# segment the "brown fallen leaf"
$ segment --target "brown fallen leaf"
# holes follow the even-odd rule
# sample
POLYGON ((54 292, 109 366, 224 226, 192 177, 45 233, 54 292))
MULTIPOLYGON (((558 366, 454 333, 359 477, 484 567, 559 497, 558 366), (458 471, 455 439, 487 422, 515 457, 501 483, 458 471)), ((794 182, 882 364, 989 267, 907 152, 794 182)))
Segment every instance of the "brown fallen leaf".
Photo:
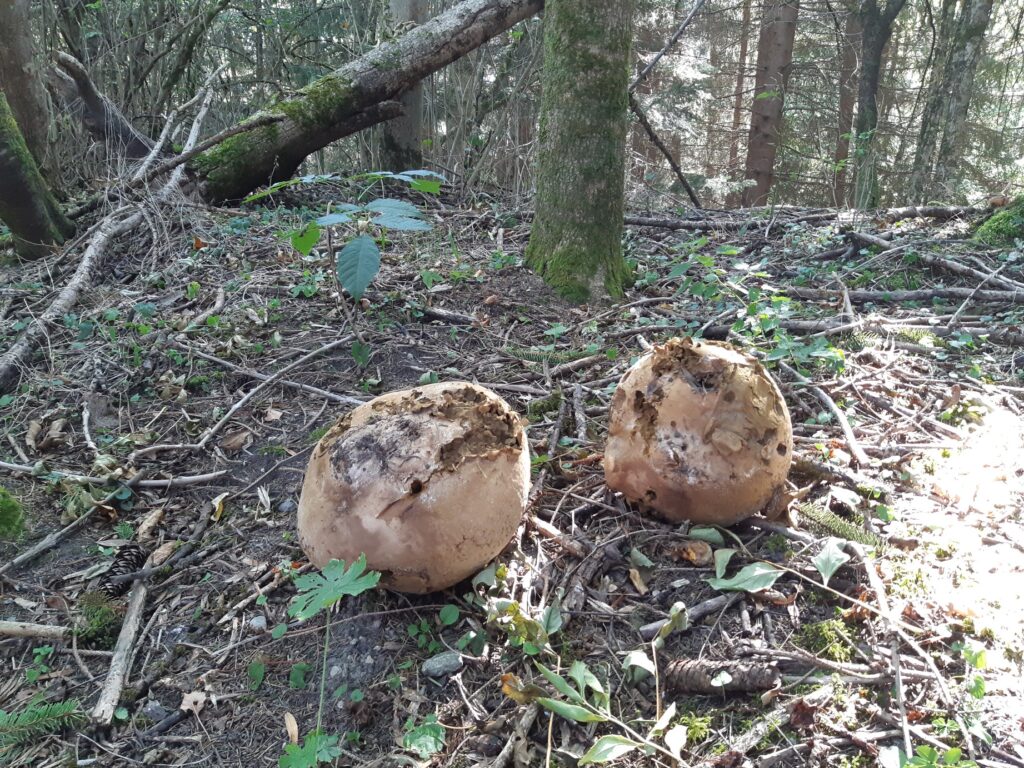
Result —
POLYGON ((57 448, 65 444, 67 440, 65 429, 68 423, 66 419, 57 419, 51 422, 43 439, 37 442, 37 451, 44 452, 57 448))
POLYGON ((647 593, 648 589, 638 569, 634 568, 629 568, 629 579, 639 594, 643 595, 647 593))
POLYGON ((150 557, 150 566, 155 567, 161 565, 172 555, 179 545, 178 541, 170 541, 164 543, 154 551, 150 557))
POLYGON ((33 451, 37 451, 37 440, 42 431, 42 424, 36 420, 31 420, 26 431, 25 440, 26 445, 33 451))
POLYGON ((198 716, 205 706, 208 699, 207 694, 201 691, 196 691, 184 694, 179 709, 182 711, 191 712, 198 716))
POLYGON ((157 528, 162 521, 165 513, 165 509, 161 507, 150 512, 138 527, 136 535, 139 540, 147 540, 153 537, 157 528))
POLYGON ((227 434, 220 442, 221 449, 228 455, 236 453, 244 448, 252 442, 252 435, 247 429, 238 429, 227 434))
POLYGON ((280 420, 283 415, 283 411, 276 409, 272 407, 268 407, 264 419, 267 422, 272 422, 280 420))
POLYGON ((688 562, 699 567, 705 567, 711 564, 713 560, 713 551, 710 545, 706 542, 698 540, 685 540, 675 545, 668 551, 668 555, 674 559, 688 562))

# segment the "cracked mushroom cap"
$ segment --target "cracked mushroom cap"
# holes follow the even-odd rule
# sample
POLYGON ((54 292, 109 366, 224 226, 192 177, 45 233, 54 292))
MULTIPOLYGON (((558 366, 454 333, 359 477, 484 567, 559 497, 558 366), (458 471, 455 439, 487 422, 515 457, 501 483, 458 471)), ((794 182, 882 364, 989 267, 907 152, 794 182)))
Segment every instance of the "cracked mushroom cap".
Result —
POLYGON ((358 407, 340 419, 318 443, 309 462, 298 507, 299 542, 312 563, 321 568, 333 558, 351 562, 364 552, 369 568, 383 572, 381 584, 400 591, 422 593, 444 589, 478 572, 506 546, 522 520, 530 485, 530 464, 525 432, 517 414, 494 392, 469 382, 447 382, 388 393, 358 407))
POLYGON ((607 487, 623 493, 627 499, 669 520, 728 525, 759 512, 785 482, 792 457, 792 430, 789 412, 775 382, 756 359, 722 343, 675 338, 645 354, 625 373, 612 399, 609 416, 609 433, 604 460, 607 487))

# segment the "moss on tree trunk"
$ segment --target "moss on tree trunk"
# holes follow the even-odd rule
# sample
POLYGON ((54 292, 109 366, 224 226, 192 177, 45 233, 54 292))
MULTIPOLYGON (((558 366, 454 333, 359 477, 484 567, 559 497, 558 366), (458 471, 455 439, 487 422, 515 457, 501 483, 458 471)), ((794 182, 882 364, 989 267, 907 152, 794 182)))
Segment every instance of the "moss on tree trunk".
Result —
POLYGON ((4 94, 0 92, 0 220, 10 228, 18 255, 23 258, 37 258, 52 252, 53 245, 62 243, 74 228, 70 221, 64 216, 44 180, 27 146, 4 94))
POLYGON ((544 56, 535 214, 526 263, 560 294, 577 303, 607 296, 620 297, 630 276, 621 249, 624 214, 624 170, 628 96, 628 70, 633 24, 633 0, 547 0, 544 23, 544 56))

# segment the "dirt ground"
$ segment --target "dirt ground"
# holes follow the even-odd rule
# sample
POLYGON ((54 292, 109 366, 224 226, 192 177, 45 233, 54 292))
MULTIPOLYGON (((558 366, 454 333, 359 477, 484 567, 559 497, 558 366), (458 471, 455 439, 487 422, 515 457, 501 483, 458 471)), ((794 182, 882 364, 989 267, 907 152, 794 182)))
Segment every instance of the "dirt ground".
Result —
MULTIPOLYGON (((0 620, 66 628, 63 638, 0 636, 0 710, 10 713, 75 699, 80 715, 14 743, 0 725, 0 760, 15 765, 316 765, 297 754, 314 728, 338 737, 335 765, 573 765, 603 735, 648 742, 618 759, 625 765, 671 765, 665 731, 685 726, 684 765, 891 765, 889 748, 933 746, 952 761, 951 747, 982 765, 1024 765, 1024 389, 1016 346, 1024 305, 944 297, 938 287, 977 287, 977 281, 898 254, 882 261, 867 247, 841 259, 827 254, 844 242, 834 219, 798 220, 820 212, 792 211, 744 229, 744 212, 718 214, 703 230, 632 226, 625 243, 639 280, 619 304, 577 307, 564 303, 520 263, 529 225, 493 207, 422 201, 431 232, 388 234, 381 271, 360 304, 339 296, 328 254, 339 231, 304 257, 276 235, 348 190, 326 188, 282 198, 275 208, 199 209, 160 216, 110 254, 102 276, 25 369, 18 389, 0 402, 2 484, 24 505, 28 530, 16 543, 0 543, 0 568, 82 514, 87 522, 33 559, 0 573, 0 620), (318 438, 358 400, 436 380, 471 380, 493 389, 527 419, 534 481, 529 518, 488 575, 441 593, 419 596, 372 589, 304 622, 288 616, 296 571, 307 567, 294 528, 305 464, 318 438), (620 376, 649 344, 703 331, 765 358, 791 409, 795 444, 788 509, 710 534, 645 516, 605 487, 601 466, 609 403, 620 376), (128 579, 113 598, 98 597, 120 548, 132 543, 173 555, 148 574, 111 725, 91 721, 115 652, 119 627, 141 590, 128 579), (608 701, 604 722, 579 722, 538 707, 537 696, 562 698, 537 663, 565 672, 577 661, 594 673, 608 701), (713 589, 714 564, 693 555, 699 541, 737 550, 727 572, 764 562, 782 572, 770 587, 750 592, 713 589), (815 561, 832 537, 861 542, 859 550, 824 586, 815 561), (692 614, 653 651, 652 638, 681 602, 692 614), (659 665, 656 678, 629 664, 637 652, 659 665), (885 293, 901 289, 935 294, 895 303, 885 293), (260 381, 318 350, 269 384, 260 381), (845 436, 837 411, 849 422, 856 446, 845 436), (809 382, 775 365, 777 357, 809 382)), ((2 267, 0 303, 4 348, 51 299, 75 265, 47 263, 2 267)), ((935 241, 941 254, 990 268, 1001 256, 969 244, 966 224, 914 221, 897 235, 935 241)), ((1001 276, 1024 279, 1012 258, 1001 276)), ((587 705, 602 707, 593 687, 587 705)))

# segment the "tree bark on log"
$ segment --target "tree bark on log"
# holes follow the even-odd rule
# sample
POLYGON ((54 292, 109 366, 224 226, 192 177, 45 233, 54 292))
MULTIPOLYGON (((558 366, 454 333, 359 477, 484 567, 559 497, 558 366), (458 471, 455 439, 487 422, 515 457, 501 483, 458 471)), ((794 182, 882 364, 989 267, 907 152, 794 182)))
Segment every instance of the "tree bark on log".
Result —
POLYGON ((268 113, 283 115, 282 120, 228 140, 197 158, 193 165, 203 179, 202 195, 211 202, 237 199, 261 185, 293 177, 300 163, 310 154, 369 125, 394 116, 395 112, 378 108, 381 103, 394 100, 429 75, 542 9, 544 0, 466 0, 396 40, 378 48, 310 84, 295 97, 272 106, 268 113))

